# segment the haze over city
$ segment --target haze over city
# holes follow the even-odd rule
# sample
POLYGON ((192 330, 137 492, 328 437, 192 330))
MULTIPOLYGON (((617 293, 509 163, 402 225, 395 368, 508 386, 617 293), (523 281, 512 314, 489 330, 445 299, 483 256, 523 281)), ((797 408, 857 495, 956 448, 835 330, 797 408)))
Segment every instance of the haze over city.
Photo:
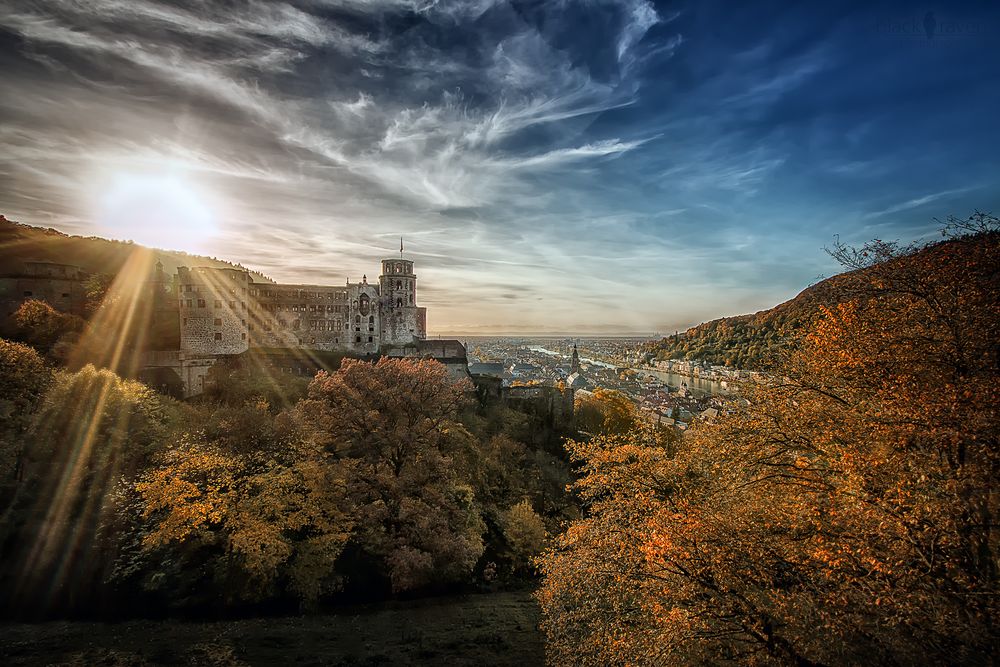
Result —
POLYGON ((917 8, 901 3, 855 3, 846 7, 763 5, 745 9, 723 2, 654 4, 643 1, 563 3, 359 1, 246 2, 231 6, 122 0, 15 2, 0 8, 0 200, 6 217, 75 234, 98 235, 226 258, 285 282, 336 284, 374 274, 378 257, 396 254, 401 236, 418 267, 430 333, 624 333, 670 331, 709 319, 771 307, 838 268, 822 251, 835 240, 924 239, 941 227, 933 218, 999 208, 995 112, 999 102, 996 9, 969 2, 917 8))

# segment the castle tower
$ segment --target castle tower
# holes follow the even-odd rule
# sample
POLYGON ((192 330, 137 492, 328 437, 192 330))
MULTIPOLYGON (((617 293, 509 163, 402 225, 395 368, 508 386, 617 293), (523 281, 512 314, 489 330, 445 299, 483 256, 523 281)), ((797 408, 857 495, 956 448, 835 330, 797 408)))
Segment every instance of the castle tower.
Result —
POLYGON ((580 370, 579 357, 577 347, 578 346, 574 343, 571 359, 571 366, 570 373, 578 373, 580 370))
POLYGON ((404 258, 401 253, 399 258, 382 259, 382 270, 379 280, 380 305, 382 326, 381 336, 383 344, 396 345, 405 344, 426 338, 426 309, 417 306, 416 276, 413 269, 413 262, 404 258))

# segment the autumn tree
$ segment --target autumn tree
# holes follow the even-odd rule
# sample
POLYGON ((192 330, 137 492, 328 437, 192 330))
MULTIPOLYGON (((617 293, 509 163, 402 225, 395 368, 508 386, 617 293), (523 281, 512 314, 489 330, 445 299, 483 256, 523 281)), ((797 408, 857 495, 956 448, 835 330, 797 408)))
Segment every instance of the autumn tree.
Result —
POLYGON ((68 606, 79 603, 98 588, 115 558, 120 515, 114 492, 121 481, 135 477, 163 446, 171 430, 172 404, 138 382, 122 379, 110 371, 87 366, 75 373, 57 372, 39 403, 26 435, 21 460, 21 478, 3 516, 5 576, 12 578, 8 593, 22 605, 57 603, 68 606), (51 598, 37 594, 44 589, 51 598))
POLYGON ((578 429, 592 433, 624 433, 635 427, 638 418, 638 414, 634 404, 629 398, 620 392, 601 388, 597 388, 586 396, 581 396, 576 399, 575 413, 578 429))
POLYGON ((5 502, 8 493, 23 476, 22 460, 27 432, 32 422, 35 410, 40 402, 51 379, 51 372, 34 349, 22 344, 0 339, 0 481, 4 492, 0 498, 0 503, 5 502))
POLYGON ((68 353, 67 346, 76 340, 84 326, 83 320, 75 316, 57 311, 45 301, 29 299, 22 303, 12 316, 14 334, 18 339, 38 349, 40 353, 49 355, 58 360, 65 359, 68 353))
POLYGON ((965 664, 987 664, 999 638, 995 626, 998 610, 997 562, 1000 537, 994 517, 1000 509, 997 412, 1000 402, 998 370, 1000 247, 995 218, 977 216, 957 224, 958 232, 940 244, 902 248, 883 243, 833 251, 853 270, 841 282, 840 306, 828 308, 782 373, 745 386, 726 417, 696 426, 674 454, 639 433, 603 437, 569 447, 585 473, 576 487, 587 506, 586 518, 573 524, 541 561, 546 581, 539 595, 552 659, 557 664, 965 664))
POLYGON ((454 457, 476 443, 457 418, 470 386, 450 380, 445 367, 436 361, 382 358, 375 364, 346 359, 337 373, 320 372, 309 388, 309 396, 296 409, 314 445, 337 455, 352 501, 355 530, 349 546, 364 560, 382 563, 380 570, 394 591, 459 580, 468 575, 483 551, 482 535, 485 528, 478 509, 473 486, 459 474, 454 457))
POLYGON ((227 447, 188 438, 168 452, 159 465, 142 476, 135 486, 143 519, 151 526, 141 536, 141 552, 136 560, 146 588, 169 593, 175 604, 203 603, 214 594, 225 602, 256 601, 276 596, 286 589, 309 607, 324 593, 336 589, 339 583, 334 566, 350 533, 351 523, 346 513, 345 484, 336 467, 329 465, 323 452, 295 447, 278 455, 271 451, 235 453, 227 447))

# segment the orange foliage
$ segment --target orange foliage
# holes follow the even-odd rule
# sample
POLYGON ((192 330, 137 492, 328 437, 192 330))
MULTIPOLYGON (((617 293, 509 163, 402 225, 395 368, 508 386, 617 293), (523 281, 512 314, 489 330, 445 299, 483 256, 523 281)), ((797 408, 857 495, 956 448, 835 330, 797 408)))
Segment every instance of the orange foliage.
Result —
POLYGON ((738 409, 714 424, 698 424, 673 454, 640 431, 569 446, 585 473, 576 486, 589 510, 540 561, 546 580, 539 594, 551 658, 555 664, 956 664, 987 664, 998 640, 1000 532, 994 519, 1000 512, 998 429, 1000 405, 997 343, 1000 338, 1000 245, 997 232, 985 230, 925 248, 900 251, 881 243, 872 250, 874 261, 843 279, 840 306, 828 308, 782 375, 744 386, 738 409))

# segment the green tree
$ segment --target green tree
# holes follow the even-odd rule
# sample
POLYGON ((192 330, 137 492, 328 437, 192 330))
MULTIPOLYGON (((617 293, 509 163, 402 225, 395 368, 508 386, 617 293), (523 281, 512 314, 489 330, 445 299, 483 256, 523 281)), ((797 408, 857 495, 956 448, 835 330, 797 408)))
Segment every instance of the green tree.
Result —
POLYGON ((0 479, 4 490, 0 498, 0 503, 6 505, 8 494, 22 477, 21 458, 23 454, 26 434, 34 418, 34 413, 51 379, 51 372, 34 349, 25 345, 0 339, 0 479))
POLYGON ((57 311, 44 301, 30 299, 23 302, 12 316, 15 335, 17 339, 34 347, 41 353, 62 360, 66 358, 69 346, 77 339, 84 326, 83 320, 75 316, 57 311))
POLYGON ((504 535, 510 546, 513 556, 515 567, 523 569, 528 567, 536 556, 540 554, 545 544, 547 533, 544 521, 534 510, 530 502, 526 499, 511 507, 503 516, 503 525, 504 535))
POLYGON ((68 609, 97 592, 115 560, 126 516, 121 512, 117 492, 122 482, 136 477, 150 462, 171 434, 173 404, 138 382, 122 379, 111 372, 88 366, 75 373, 63 371, 56 373, 37 409, 22 451, 22 478, 10 500, 3 527, 9 549, 4 554, 5 574, 11 578, 9 590, 20 604, 28 606, 45 602, 68 609), (42 589, 52 592, 50 599, 37 593, 42 589))

